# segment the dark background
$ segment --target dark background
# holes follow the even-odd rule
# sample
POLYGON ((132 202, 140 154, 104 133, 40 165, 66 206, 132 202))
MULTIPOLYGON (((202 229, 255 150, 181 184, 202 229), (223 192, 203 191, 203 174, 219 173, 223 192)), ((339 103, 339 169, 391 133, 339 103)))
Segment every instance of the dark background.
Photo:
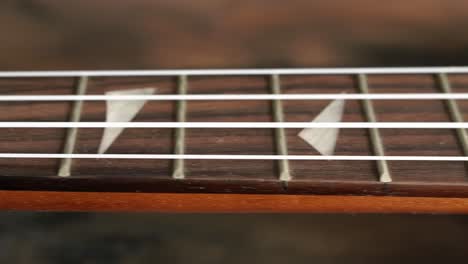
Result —
POLYGON ((431 65, 464 65, 468 58, 468 15, 468 2, 463 0, 399 0, 387 1, 363 0, 340 1, 326 0, 252 0, 248 1, 228 0, 132 0, 97 1, 91 0, 70 1, 50 0, 5 0, 0 2, 0 31, 2 35, 0 45, 0 70, 108 69, 218 68, 277 67, 293 67, 431 65))
MULTIPOLYGON (((461 0, 374 1, 370 0, 330 1, 291 0, 287 1, 261 0, 240 1, 230 0, 191 0, 155 1, 150 0, 112 1, 7 0, 0 2, 0 70, 129 69, 206 68, 387 66, 466 65, 468 60, 468 2, 461 0)), ((190 215, 2 212, 0 216, 0 263, 7 263, 213 263, 376 263, 432 263, 466 261, 468 240, 468 218, 463 216, 399 215, 190 215)))
POLYGON ((459 216, 399 215, 292 215, 276 214, 254 215, 177 215, 155 214, 35 213, 2 213, 0 223, 0 263, 125 263, 266 263, 270 264, 301 263, 466 263, 468 234, 468 218, 459 216))

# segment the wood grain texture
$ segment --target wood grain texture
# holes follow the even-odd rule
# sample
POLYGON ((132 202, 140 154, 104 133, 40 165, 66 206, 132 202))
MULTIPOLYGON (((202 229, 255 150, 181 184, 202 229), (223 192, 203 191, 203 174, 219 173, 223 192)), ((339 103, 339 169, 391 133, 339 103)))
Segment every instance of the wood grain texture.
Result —
POLYGON ((403 197, 326 196, 308 195, 259 195, 231 194, 180 194, 158 193, 146 194, 142 193, 134 194, 125 193, 59 192, 4 191, 0 191, 0 210, 28 210, 51 211, 98 211, 121 212, 146 212, 151 211, 158 212, 185 213, 189 212, 218 213, 234 212, 239 213, 270 213, 274 212, 291 213, 396 213, 446 213, 457 214, 468 213, 468 198, 437 198, 403 197))
MULTIPOLYGON (((464 162, 391 162, 389 167, 395 182, 384 184, 379 182, 375 161, 291 161, 292 181, 286 183, 279 181, 277 163, 273 161, 237 161, 191 160, 186 162, 186 180, 172 180, 173 160, 110 160, 102 159, 74 160, 72 167, 72 176, 68 178, 57 178, 58 164, 57 160, 3 159, 0 163, 0 190, 64 191, 77 192, 130 192, 277 194, 363 195, 417 197, 468 197, 468 176, 464 162)), ((187 129, 186 152, 192 154, 276 154, 273 129, 187 129)), ((461 155, 458 140, 453 130, 421 129, 381 129, 387 155, 461 155)), ((188 101, 188 121, 234 122, 245 121, 272 121, 271 101, 188 101)), ((65 131, 61 129, 1 129, 0 134, 0 152, 60 153, 64 141, 65 131)), ((450 122, 444 102, 435 100, 429 101, 376 101, 375 106, 378 120, 387 122, 400 121, 425 121, 450 122)), ((126 129, 110 148, 108 153, 174 153, 174 129, 126 129)), ((216 77, 189 77, 188 94, 230 94, 269 93, 268 76, 216 77)), ((281 76, 282 93, 357 93, 356 76, 281 76)), ((70 110, 70 103, 34 103, 30 102, 12 103, 0 103, 0 120, 19 121, 67 121, 70 110)), ((435 77, 430 75, 369 76, 370 91, 374 93, 415 93, 440 92, 435 77)), ((147 87, 156 87, 161 94, 174 94, 176 90, 176 77, 123 77, 119 78, 91 78, 88 90, 88 94, 102 94, 106 91, 147 87)), ((19 79, 0 79, 0 94, 73 94, 75 79, 19 79)), ((341 129, 335 154, 340 155, 372 155, 368 134, 365 129, 341 129)), ((299 101, 283 101, 286 121, 309 122, 331 101, 299 101)), ((165 101, 148 101, 135 120, 144 122, 175 121, 175 102, 165 101)), ((102 134, 102 129, 79 129, 76 153, 96 153, 102 134)), ((296 136, 300 129, 286 129, 290 155, 319 155, 316 151, 296 136)), ((105 102, 84 102, 82 121, 105 121, 105 102)), ((360 101, 348 100, 346 104, 343 122, 357 122, 364 120, 360 101)), ((463 91, 468 83, 468 76, 464 75, 449 76, 456 91, 463 91)), ((468 110, 466 102, 460 101, 461 111, 466 115, 468 110)))

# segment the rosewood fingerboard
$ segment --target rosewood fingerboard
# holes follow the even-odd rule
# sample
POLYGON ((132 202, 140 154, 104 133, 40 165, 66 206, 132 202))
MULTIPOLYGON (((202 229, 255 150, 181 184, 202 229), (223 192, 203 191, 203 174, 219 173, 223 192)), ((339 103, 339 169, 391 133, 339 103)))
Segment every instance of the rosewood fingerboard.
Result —
MULTIPOLYGON (((0 159, 0 190, 15 190, 138 192, 235 193, 336 194, 453 197, 468 197, 468 174, 465 161, 385 161, 393 181, 388 183, 379 182, 382 163, 367 160, 351 161, 330 160, 318 161, 288 160, 201 160, 72 159, 69 178, 57 176, 62 160, 58 159, 0 159)), ((297 135, 301 129, 279 128, 185 128, 127 128, 105 153, 116 154, 211 154, 274 155, 278 154, 301 155, 321 155, 297 135)), ((224 101, 148 101, 133 122, 275 122, 282 118, 284 122, 309 122, 329 104, 330 100, 290 100, 224 101), (182 113, 179 107, 186 107, 182 113)), ((157 94, 271 94, 275 76, 236 76, 98 77, 89 77, 86 95, 101 95, 109 91, 150 87, 157 88, 157 94), (185 85, 181 91, 181 81, 185 85)), ((395 129, 377 129, 386 155, 393 156, 465 156, 461 129, 395 129)), ((372 100, 372 107, 379 122, 454 122, 453 107, 447 100, 372 100)), ((0 128, 0 153, 63 153, 68 131, 66 128, 0 128)), ((358 75, 277 75, 280 94, 362 93, 358 75)), ((382 75, 375 74, 366 76, 369 93, 445 93, 440 76, 432 74, 404 74, 382 75)), ((74 102, 52 101, 48 102, 0 102, 0 121, 70 121, 74 102)), ((0 78, 0 95, 76 95, 79 78, 70 77, 0 78)), ((375 143, 369 128, 340 129, 335 155, 376 155, 375 143)), ((78 128, 74 154, 97 154, 103 132, 103 128, 78 128)), ((80 122, 105 122, 106 101, 83 101, 80 122)), ((342 122, 367 122, 369 118, 363 100, 347 100, 342 122)), ((468 74, 448 74, 452 92, 468 93, 468 74)), ((464 120, 468 120, 468 100, 456 100, 455 104, 464 120)))

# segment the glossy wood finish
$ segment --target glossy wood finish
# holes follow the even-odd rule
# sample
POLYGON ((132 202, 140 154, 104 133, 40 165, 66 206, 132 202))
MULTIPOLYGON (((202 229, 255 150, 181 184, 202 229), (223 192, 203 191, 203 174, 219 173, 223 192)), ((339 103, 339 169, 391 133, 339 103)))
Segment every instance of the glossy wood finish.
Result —
MULTIPOLYGON (((464 162, 390 162, 390 169, 395 182, 385 184, 378 182, 376 163, 371 161, 291 161, 292 180, 286 183, 279 180, 277 163, 273 161, 233 161, 194 160, 186 161, 186 179, 178 180, 172 179, 173 162, 169 160, 74 160, 70 178, 57 178, 58 160, 4 159, 0 161, 0 190, 64 191, 71 192, 130 192, 276 194, 362 195, 416 197, 468 197, 468 176, 464 162)), ((187 129, 186 153, 191 154, 276 154, 273 129, 187 129)), ((462 155, 456 134, 453 130, 381 129, 387 155, 462 155)), ((187 121, 224 121, 228 122, 247 121, 272 121, 271 101, 188 101, 187 121)), ((0 152, 59 153, 64 145, 65 129, 0 129, 0 152)), ((433 121, 448 122, 450 119, 443 101, 414 101, 378 101, 374 103, 379 121, 433 121)), ((126 129, 107 153, 174 153, 174 129, 126 129)), ((224 94, 269 93, 269 76, 207 77, 189 77, 188 94, 224 94)), ((287 94, 300 93, 354 93, 358 91, 356 76, 281 76, 282 92, 287 94)), ((0 104, 0 120, 67 121, 71 104, 67 102, 52 103, 10 102, 0 104)), ((371 93, 410 93, 441 92, 435 79, 432 75, 368 76, 371 93)), ((177 78, 171 77, 148 77, 90 78, 88 94, 100 94, 112 90, 148 87, 156 87, 161 94, 176 94, 177 78)), ((64 78, 0 79, 0 94, 73 94, 75 80, 64 78)), ((365 129, 343 129, 340 133, 336 155, 372 155, 368 134, 365 129)), ((330 101, 283 101, 286 121, 311 121, 330 101)), ((175 102, 149 101, 136 117, 135 121, 175 121, 175 102)), ((76 153, 96 153, 103 129, 79 129, 76 153)), ((300 129, 286 129, 290 155, 319 155, 296 135, 300 129)), ((105 121, 105 102, 84 102, 82 121, 105 121)), ((364 121, 361 102, 351 100, 346 103, 344 122, 364 121)), ((455 92, 468 92, 468 75, 450 75, 455 92)), ((459 101, 464 116, 468 114, 467 101, 459 101)))
POLYGON ((468 199, 454 198, 377 197, 296 195, 259 195, 231 194, 177 194, 159 193, 145 194, 141 193, 133 194, 128 193, 54 192, 6 191, 0 191, 0 210, 29 210, 52 211, 96 211, 127 212, 185 212, 222 213, 230 212, 243 213, 259 212, 264 213, 278 212, 287 213, 307 213, 311 212, 332 213, 340 213, 344 212, 359 213, 446 213, 457 214, 468 213, 468 199))

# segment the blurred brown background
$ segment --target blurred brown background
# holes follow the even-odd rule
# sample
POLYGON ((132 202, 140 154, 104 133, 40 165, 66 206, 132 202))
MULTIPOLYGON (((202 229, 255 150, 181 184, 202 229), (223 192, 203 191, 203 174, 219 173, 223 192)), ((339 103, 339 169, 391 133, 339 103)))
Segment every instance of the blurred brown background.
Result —
POLYGON ((465 263, 467 257, 468 227, 468 218, 459 216, 343 215, 286 215, 282 214, 246 215, 165 215, 157 214, 31 213, 2 213, 0 223, 0 263, 36 264, 55 263, 79 264, 103 263, 124 264, 147 263, 203 263, 214 264, 263 263, 267 264, 312 263, 328 264, 341 263, 386 263, 390 264, 399 263, 465 263))
POLYGON ((0 70, 67 69, 225 68, 268 67, 312 67, 440 65, 462 65, 468 63, 468 2, 461 0, 398 0, 390 1, 354 0, 350 1, 300 0, 279 1, 273 0, 174 0, 170 1, 138 0, 95 1, 91 0, 70 1, 50 0, 6 0, 0 2, 0 70))
MULTIPOLYGON (((117 0, 111 1, 5 0, 0 2, 0 70, 129 69, 202 68, 390 66, 443 65, 468 65, 468 1, 452 0, 373 1, 369 0, 336 1, 326 0, 292 0, 286 1, 264 0, 237 1, 233 0, 117 0)), ((0 214, 0 263, 251 263, 419 263, 464 262, 468 256, 468 220, 467 216, 393 215, 174 215, 150 214, 42 213, 4 213, 0 214)))

